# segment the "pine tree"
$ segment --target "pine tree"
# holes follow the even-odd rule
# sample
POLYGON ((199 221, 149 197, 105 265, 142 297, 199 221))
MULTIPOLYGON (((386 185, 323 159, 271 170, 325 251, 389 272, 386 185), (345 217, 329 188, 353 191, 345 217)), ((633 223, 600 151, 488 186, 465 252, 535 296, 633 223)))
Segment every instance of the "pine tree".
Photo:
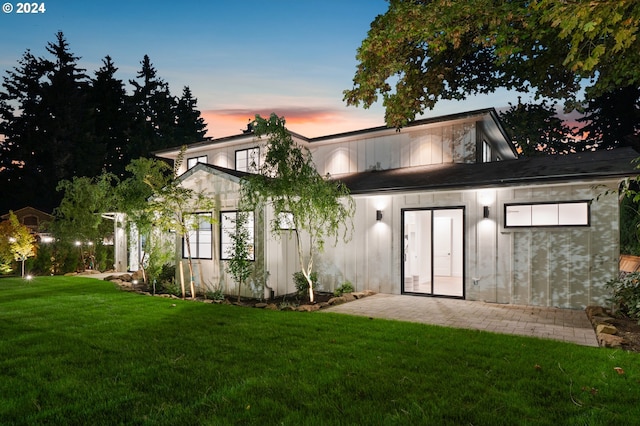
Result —
POLYGON ((176 129, 175 138, 177 143, 181 145, 195 142, 203 139, 206 133, 206 124, 201 116, 200 112, 197 108, 197 99, 193 97, 190 87, 186 86, 183 89, 182 97, 178 100, 176 110, 176 129))
POLYGON ((126 94, 123 82, 115 77, 117 70, 111 57, 107 55, 103 60, 103 66, 95 72, 95 77, 89 90, 89 99, 94 126, 93 130, 96 144, 103 147, 105 153, 102 165, 103 169, 121 178, 130 159, 127 154, 127 132, 130 122, 126 107, 126 94))
POLYGON ((136 77, 142 81, 130 80, 130 84, 134 85, 134 91, 130 98, 130 107, 134 122, 130 134, 128 150, 131 159, 147 156, 155 150, 176 145, 174 138, 175 122, 175 100, 171 97, 168 84, 157 76, 157 71, 146 54, 141 62, 142 67, 136 77))

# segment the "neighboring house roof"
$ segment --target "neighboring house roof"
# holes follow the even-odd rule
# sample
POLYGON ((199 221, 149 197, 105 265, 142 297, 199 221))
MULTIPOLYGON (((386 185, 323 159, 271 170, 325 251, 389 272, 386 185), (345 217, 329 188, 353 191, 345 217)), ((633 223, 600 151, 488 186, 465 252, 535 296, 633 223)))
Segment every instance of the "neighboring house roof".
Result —
MULTIPOLYGON (((20 223, 30 228, 34 232, 38 232, 43 224, 54 220, 52 215, 32 207, 28 206, 13 211, 20 223)), ((9 213, 0 216, 0 219, 5 220, 9 219, 9 213)))
POLYGON ((520 184, 557 182, 586 179, 632 176, 640 173, 631 161, 640 155, 631 148, 617 148, 619 149, 587 152, 565 155, 543 156, 474 164, 459 164, 455 163, 363 172, 346 175, 336 176, 335 179, 344 183, 354 195, 390 191, 458 189, 520 184))

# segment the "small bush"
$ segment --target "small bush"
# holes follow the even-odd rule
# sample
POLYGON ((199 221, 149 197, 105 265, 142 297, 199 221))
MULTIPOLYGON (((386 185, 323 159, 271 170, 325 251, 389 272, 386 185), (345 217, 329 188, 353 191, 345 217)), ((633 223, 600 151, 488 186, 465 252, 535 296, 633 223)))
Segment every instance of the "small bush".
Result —
POLYGON ((338 287, 334 290, 334 295, 337 297, 341 296, 346 293, 352 293, 354 290, 353 284, 349 281, 346 281, 343 283, 338 287))
POLYGON ((217 288, 216 290, 212 291, 207 291, 205 294, 206 298, 217 301, 221 301, 225 299, 225 296, 221 288, 217 288))
MULTIPOLYGON (((308 282, 303 273, 299 271, 293 274, 294 282, 296 289, 298 295, 304 295, 308 293, 309 286, 308 282)), ((311 280, 314 285, 314 289, 317 285, 317 272, 312 272, 310 276, 311 280)))
POLYGON ((165 264, 163 264, 160 272, 158 276, 158 281, 162 282, 163 283, 172 283, 175 281, 176 267, 175 265, 165 264))
POLYGON ((635 273, 630 273, 620 278, 614 279, 606 283, 606 287, 612 290, 612 297, 609 299, 619 311, 640 323, 640 272, 633 272, 635 273))

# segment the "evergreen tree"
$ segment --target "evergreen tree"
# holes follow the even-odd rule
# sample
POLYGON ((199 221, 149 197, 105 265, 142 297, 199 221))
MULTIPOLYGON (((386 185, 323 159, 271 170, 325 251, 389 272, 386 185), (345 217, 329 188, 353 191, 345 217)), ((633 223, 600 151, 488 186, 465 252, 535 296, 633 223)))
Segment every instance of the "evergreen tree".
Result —
POLYGON ((178 100, 176 108, 176 131, 175 136, 177 144, 186 144, 201 140, 203 139, 206 133, 206 124, 201 116, 200 112, 197 108, 197 99, 193 97, 190 87, 186 86, 183 89, 182 97, 178 100))
POLYGON ((130 139, 128 149, 130 158, 134 159, 147 156, 155 150, 176 145, 175 140, 173 139, 175 127, 175 100, 171 97, 168 84, 161 79, 157 77, 157 71, 146 54, 141 62, 142 67, 136 76, 141 82, 130 80, 130 84, 134 85, 134 91, 130 98, 130 105, 133 122, 130 132, 130 139))
MULTIPOLYGON (((36 155, 38 147, 37 141, 41 141, 44 136, 39 121, 42 114, 42 99, 43 95, 42 84, 45 74, 45 67, 28 49, 18 61, 18 66, 7 72, 2 83, 2 91, 0 95, 0 103, 2 123, 0 130, 3 136, 0 163, 0 177, 4 183, 0 187, 0 200, 2 211, 6 211, 17 205, 22 205, 28 198, 29 194, 35 193, 42 181, 39 177, 42 172, 41 166, 37 162, 36 155)), ((31 204, 42 208, 46 202, 39 205, 31 204)))
POLYGON ((126 108, 126 94, 123 82, 115 77, 117 69, 108 54, 103 60, 103 65, 95 74, 89 93, 91 107, 94 136, 97 144, 104 149, 103 169, 121 178, 129 161, 127 149, 127 133, 130 121, 126 108))
POLYGON ((78 67, 77 62, 80 58, 72 54, 62 32, 58 32, 54 43, 48 43, 46 49, 53 57, 53 61, 43 61, 47 74, 47 79, 43 85, 43 114, 38 124, 46 130, 46 135, 43 140, 37 142, 43 146, 38 151, 40 155, 39 161, 49 186, 54 188, 59 180, 71 178, 73 176, 95 176, 100 173, 102 163, 101 158, 104 154, 104 147, 96 146, 92 131, 87 105, 87 91, 89 81, 84 69, 78 67))

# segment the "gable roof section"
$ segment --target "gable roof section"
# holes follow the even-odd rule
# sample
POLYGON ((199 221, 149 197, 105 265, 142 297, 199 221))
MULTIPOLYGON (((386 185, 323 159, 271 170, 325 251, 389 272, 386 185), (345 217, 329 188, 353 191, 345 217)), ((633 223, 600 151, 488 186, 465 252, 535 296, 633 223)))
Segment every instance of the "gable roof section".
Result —
POLYGON ((197 163, 196 165, 178 177, 178 181, 183 181, 189 178, 199 171, 203 171, 203 172, 224 177, 230 180, 238 182, 242 178, 251 174, 249 173, 235 170, 209 164, 203 163, 197 163))
POLYGON ((364 172, 341 176, 335 178, 347 186, 353 195, 393 191, 463 189, 493 186, 559 182, 587 179, 633 176, 640 174, 632 162, 639 154, 631 148, 620 148, 612 150, 588 152, 566 155, 545 156, 475 164, 447 164, 364 172))

